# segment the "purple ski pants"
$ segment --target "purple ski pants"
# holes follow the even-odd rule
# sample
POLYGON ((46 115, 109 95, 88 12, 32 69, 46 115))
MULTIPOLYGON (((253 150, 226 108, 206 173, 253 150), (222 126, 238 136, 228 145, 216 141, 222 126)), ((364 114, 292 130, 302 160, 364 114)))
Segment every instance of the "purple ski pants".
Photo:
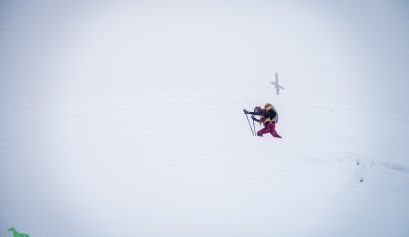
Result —
POLYGON ((275 123, 273 122, 271 122, 267 124, 266 123, 265 127, 257 132, 257 136, 263 136, 263 134, 265 134, 269 133, 273 136, 277 138, 281 138, 281 137, 277 132, 275 129, 275 123))

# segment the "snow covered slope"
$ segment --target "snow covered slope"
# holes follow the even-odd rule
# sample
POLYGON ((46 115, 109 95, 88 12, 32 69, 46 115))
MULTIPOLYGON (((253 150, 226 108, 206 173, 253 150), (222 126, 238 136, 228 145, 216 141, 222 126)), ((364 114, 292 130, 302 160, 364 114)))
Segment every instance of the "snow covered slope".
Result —
POLYGON ((38 236, 180 236, 259 236, 409 236, 409 173, 408 146, 409 119, 390 117, 314 100, 224 91, 220 92, 142 94, 131 97, 71 102, 63 104, 54 103, 21 107, 2 107, 0 113, 2 132, 0 143, 0 231, 14 225, 33 237, 38 236), (267 102, 273 103, 280 115, 277 131, 284 139, 276 139, 268 135, 262 138, 252 136, 246 118, 242 112, 243 108, 251 109, 267 102))

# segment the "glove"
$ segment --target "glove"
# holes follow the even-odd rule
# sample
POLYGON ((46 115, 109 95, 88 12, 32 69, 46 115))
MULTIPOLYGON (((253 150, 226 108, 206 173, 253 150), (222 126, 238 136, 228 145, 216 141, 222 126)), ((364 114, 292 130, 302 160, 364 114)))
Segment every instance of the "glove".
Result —
POLYGON ((254 120, 255 120, 255 116, 253 115, 250 117, 254 120))
POLYGON ((243 110, 244 114, 248 114, 249 112, 245 109, 243 110))

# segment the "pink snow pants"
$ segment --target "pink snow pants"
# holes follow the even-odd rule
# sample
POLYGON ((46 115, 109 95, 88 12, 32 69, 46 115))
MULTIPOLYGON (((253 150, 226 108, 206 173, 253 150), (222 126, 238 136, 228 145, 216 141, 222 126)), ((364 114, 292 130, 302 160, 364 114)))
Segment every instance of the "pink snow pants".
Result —
POLYGON ((262 129, 257 132, 257 136, 263 136, 263 134, 269 133, 273 136, 277 138, 281 138, 281 136, 276 132, 275 127, 275 123, 273 122, 268 123, 263 129, 262 129))

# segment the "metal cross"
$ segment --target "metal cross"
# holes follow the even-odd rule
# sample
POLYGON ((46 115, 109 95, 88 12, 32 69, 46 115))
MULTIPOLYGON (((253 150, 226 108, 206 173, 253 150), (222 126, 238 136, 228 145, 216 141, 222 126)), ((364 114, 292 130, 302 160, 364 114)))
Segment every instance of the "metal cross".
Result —
POLYGON ((284 89, 280 84, 279 86, 278 77, 278 73, 275 73, 275 82, 271 81, 273 82, 270 83, 274 85, 276 90, 276 94, 279 95, 280 89, 284 89))

